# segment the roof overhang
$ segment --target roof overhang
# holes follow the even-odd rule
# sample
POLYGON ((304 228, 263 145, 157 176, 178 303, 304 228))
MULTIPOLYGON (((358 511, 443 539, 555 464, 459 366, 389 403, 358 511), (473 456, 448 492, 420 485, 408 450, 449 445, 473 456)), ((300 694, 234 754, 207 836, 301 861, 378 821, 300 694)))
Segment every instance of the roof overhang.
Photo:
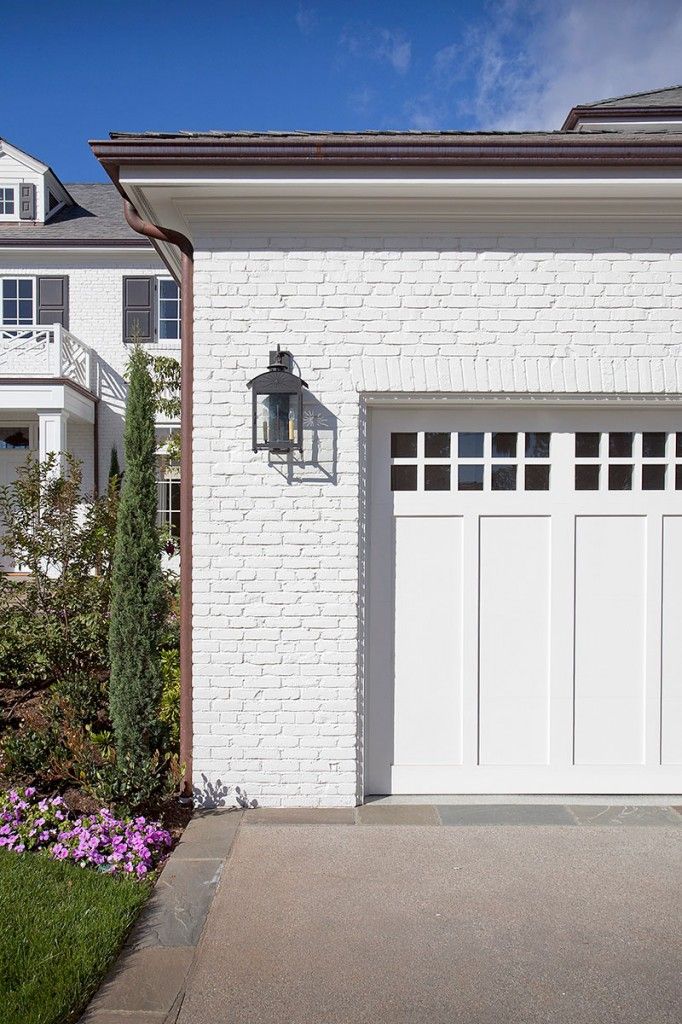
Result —
MULTIPOLYGON (((454 134, 348 134, 325 135, 125 136, 90 143, 94 152, 122 192, 146 219, 195 239, 199 227, 222 218, 333 217, 442 216, 444 211, 454 216, 514 216, 606 212, 682 217, 682 135, 632 135, 605 133, 601 136, 560 133, 506 135, 454 134)), ((165 260, 177 270, 178 258, 173 246, 158 243, 165 260)))

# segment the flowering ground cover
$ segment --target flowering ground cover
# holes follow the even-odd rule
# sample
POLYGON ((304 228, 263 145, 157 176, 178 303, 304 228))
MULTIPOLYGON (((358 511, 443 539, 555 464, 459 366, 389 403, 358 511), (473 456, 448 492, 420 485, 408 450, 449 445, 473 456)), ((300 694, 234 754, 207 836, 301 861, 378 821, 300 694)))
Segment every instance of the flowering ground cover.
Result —
POLYGON ((151 887, 146 878, 172 846, 170 833, 142 817, 119 819, 106 809, 88 815, 70 816, 62 797, 40 797, 32 787, 0 793, 0 1019, 5 1024, 65 1024, 74 1020, 98 986, 117 953, 128 930, 148 895, 151 887))
POLYGON ((72 860, 57 861, 44 854, 16 854, 0 848, 0 1018, 4 1024, 69 1024, 76 1019, 98 987, 117 954, 129 929, 147 898, 151 887, 146 879, 139 880, 129 873, 118 876, 80 867, 72 860))
POLYGON ((40 798, 33 787, 14 789, 0 796, 0 846, 13 853, 43 852, 53 859, 73 861, 82 867, 94 867, 105 873, 134 875, 141 878, 154 868, 171 846, 171 834, 155 823, 148 823, 144 817, 118 819, 105 808, 96 813, 70 819, 61 796, 40 798))

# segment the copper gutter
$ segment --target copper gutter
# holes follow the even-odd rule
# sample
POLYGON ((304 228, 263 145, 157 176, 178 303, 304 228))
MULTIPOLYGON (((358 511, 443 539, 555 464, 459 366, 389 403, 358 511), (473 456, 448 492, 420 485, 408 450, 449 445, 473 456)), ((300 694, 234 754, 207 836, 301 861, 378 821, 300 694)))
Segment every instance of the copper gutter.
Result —
POLYGON ((172 229, 166 229, 143 219, 127 197, 119 181, 118 168, 109 166, 108 171, 122 196, 126 221, 133 230, 151 239, 178 246, 181 254, 181 434, 180 496, 181 508, 180 539, 180 760, 185 769, 180 791, 183 796, 192 796, 192 742, 193 736, 192 713, 192 477, 193 363, 193 245, 187 237, 172 229))
POLYGON ((188 167, 196 163, 207 165, 355 165, 506 166, 588 166, 592 165, 635 166, 649 164, 682 165, 682 134, 662 133, 627 133, 610 131, 598 134, 573 132, 535 133, 334 133, 294 133, 241 135, 237 134, 134 135, 116 134, 110 139, 90 142, 93 152, 110 173, 113 166, 123 164, 168 166, 177 165, 188 167))

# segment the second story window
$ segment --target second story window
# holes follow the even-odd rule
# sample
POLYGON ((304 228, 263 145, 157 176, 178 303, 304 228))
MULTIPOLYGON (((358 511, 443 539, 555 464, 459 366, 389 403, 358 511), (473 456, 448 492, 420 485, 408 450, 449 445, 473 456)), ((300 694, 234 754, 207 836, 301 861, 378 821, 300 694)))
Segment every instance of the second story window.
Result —
POLYGON ((16 216, 16 208, 15 191, 14 187, 6 187, 0 187, 0 218, 9 218, 14 219, 16 216))
POLYGON ((127 343, 138 342, 143 345, 159 342, 173 348, 180 337, 181 303, 179 287, 172 278, 136 275, 123 277, 123 340, 127 343))
POLYGON ((158 283, 158 336, 160 341, 167 340, 180 340, 180 328, 181 306, 179 289, 177 283, 171 278, 161 278, 158 283))
POLYGON ((2 305, 2 325, 7 326, 24 326, 31 325, 36 322, 35 309, 35 297, 34 280, 30 278, 1 278, 0 283, 0 293, 2 305))

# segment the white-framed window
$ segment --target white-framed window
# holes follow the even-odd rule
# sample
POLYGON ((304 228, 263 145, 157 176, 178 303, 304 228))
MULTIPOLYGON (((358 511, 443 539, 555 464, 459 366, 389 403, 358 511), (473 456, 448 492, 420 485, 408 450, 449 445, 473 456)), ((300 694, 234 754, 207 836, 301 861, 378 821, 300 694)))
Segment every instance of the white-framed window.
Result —
POLYGON ((0 426, 0 451, 7 451, 28 450, 31 446, 31 433, 29 425, 13 426, 0 426))
POLYGON ((0 186, 0 219, 16 219, 18 215, 17 213, 16 190, 15 186, 0 186))
POLYGON ((36 323, 35 300, 35 280, 31 278, 7 278, 0 278, 1 321, 3 326, 27 326, 36 323))
POLYGON ((157 525, 162 529, 166 529, 173 538, 178 539, 180 532, 180 479, 174 475, 161 475, 157 481, 157 491, 158 495, 157 506, 157 525))
POLYGON ((171 278, 158 278, 158 307, 157 311, 158 325, 158 335, 159 341, 180 339, 181 303, 179 288, 176 282, 171 278))

